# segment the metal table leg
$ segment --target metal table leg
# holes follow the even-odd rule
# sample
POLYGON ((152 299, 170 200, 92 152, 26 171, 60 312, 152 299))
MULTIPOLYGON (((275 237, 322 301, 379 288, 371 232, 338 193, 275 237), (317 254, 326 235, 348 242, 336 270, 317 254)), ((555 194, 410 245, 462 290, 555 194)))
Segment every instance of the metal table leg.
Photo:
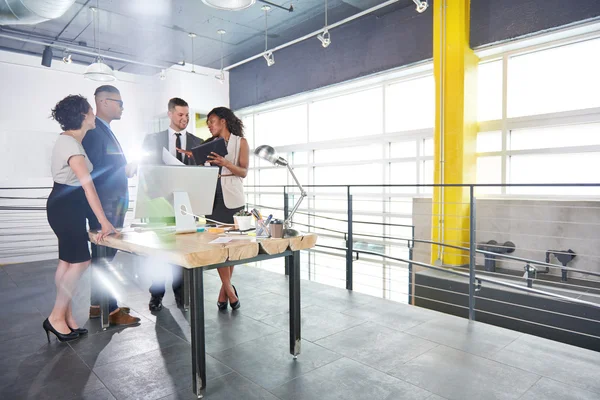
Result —
POLYGON ((295 360, 301 351, 301 319, 300 306, 301 302, 300 295, 300 251, 294 251, 291 256, 288 256, 289 276, 289 304, 290 326, 290 352, 293 356, 295 360))
POLYGON ((194 268, 190 270, 191 274, 190 290, 191 304, 190 320, 191 326, 192 361, 193 383, 193 391, 198 398, 202 398, 201 390, 205 388, 206 384, 206 369, 205 346, 204 304, 203 281, 203 268, 194 268))
MULTIPOLYGON (((109 307, 108 292, 107 288, 101 285, 101 279, 95 279, 92 273, 92 285, 98 285, 97 289, 100 294, 101 327, 105 331, 109 326, 109 307)), ((97 273, 99 268, 105 270, 106 266, 107 254, 108 250, 107 247, 98 245, 97 248, 97 252, 98 256, 97 263, 94 267, 97 273)), ((94 273, 94 270, 91 272, 94 273)))
POLYGON ((184 268, 183 271, 183 277, 182 275, 183 283, 183 302, 184 310, 189 310, 190 308, 190 297, 191 275, 191 270, 184 268))

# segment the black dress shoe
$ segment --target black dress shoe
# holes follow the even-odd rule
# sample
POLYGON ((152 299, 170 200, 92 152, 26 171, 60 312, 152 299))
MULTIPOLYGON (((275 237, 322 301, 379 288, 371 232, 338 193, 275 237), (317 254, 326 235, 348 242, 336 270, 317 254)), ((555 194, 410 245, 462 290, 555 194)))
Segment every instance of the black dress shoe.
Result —
POLYGON ((228 301, 227 300, 224 302, 219 302, 218 300, 217 305, 219 310, 222 311, 226 310, 228 305, 228 301))
POLYGON ((234 289, 235 294, 238 299, 236 302, 232 303, 231 302, 231 306, 232 310, 236 310, 240 308, 241 304, 240 303, 239 297, 236 289, 235 286, 232 285, 232 286, 234 289))
POLYGON ((151 296, 151 298, 149 304, 149 310, 152 311, 158 311, 162 310, 163 306, 162 303, 162 297, 156 296, 151 296))
POLYGON ((64 342, 73 340, 78 338, 80 334, 73 332, 71 332, 67 334, 63 334, 57 331, 51 324, 47 318, 43 323, 43 328, 45 331, 47 335, 48 342, 50 342, 49 333, 52 332, 57 338, 60 342, 64 342))

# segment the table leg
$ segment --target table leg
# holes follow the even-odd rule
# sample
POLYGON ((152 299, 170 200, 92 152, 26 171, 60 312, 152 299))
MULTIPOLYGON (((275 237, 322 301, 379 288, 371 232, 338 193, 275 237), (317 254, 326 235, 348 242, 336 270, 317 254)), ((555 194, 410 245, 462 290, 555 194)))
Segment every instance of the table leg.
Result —
POLYGON ((190 315, 191 329, 192 359, 193 385, 193 391, 198 398, 202 398, 201 390, 205 388, 206 384, 206 366, 205 343, 204 306, 203 279, 203 268, 194 268, 190 270, 191 274, 190 294, 191 299, 190 303, 191 309, 190 315))
POLYGON ((183 302, 184 310, 189 310, 190 308, 190 297, 191 275, 191 270, 189 269, 184 268, 183 271, 183 302))
MULTIPOLYGON (((92 272, 92 285, 98 285, 97 290, 99 292, 101 317, 101 326, 102 330, 106 330, 109 326, 109 311, 108 288, 104 287, 101 283, 101 279, 94 279, 94 269, 92 272)), ((108 247, 97 245, 97 252, 98 256, 96 266, 95 264, 94 268, 97 274, 99 268, 103 269, 102 273, 105 273, 107 258, 108 247)))
POLYGON ((293 356, 295 360, 301 351, 301 318, 300 307, 301 303, 300 292, 300 251, 294 251, 291 256, 288 256, 289 276, 289 304, 290 326, 290 352, 293 356))

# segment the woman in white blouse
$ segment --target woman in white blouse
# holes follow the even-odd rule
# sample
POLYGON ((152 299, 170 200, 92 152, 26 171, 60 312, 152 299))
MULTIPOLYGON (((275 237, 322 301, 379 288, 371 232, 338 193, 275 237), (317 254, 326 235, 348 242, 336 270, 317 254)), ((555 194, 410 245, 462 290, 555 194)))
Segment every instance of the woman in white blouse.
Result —
POLYGON ((42 325, 50 342, 49 332, 52 332, 61 342, 75 339, 87 333, 87 329, 79 328, 72 314, 72 297, 81 276, 90 263, 90 256, 86 223, 86 214, 88 203, 101 225, 99 240, 116 231, 105 215, 90 175, 93 168, 81 143, 88 130, 95 128, 95 116, 92 108, 84 97, 71 95, 60 101, 52 111, 52 116, 60 125, 64 131, 58 138, 52 151, 51 168, 54 184, 46 205, 48 222, 58 238, 59 258, 55 279, 57 294, 53 310, 42 325))
MULTIPOLYGON (((247 176, 249 160, 249 146, 247 141, 244 137, 244 129, 243 122, 229 109, 225 107, 216 107, 207 115, 207 124, 212 136, 208 141, 223 137, 227 145, 228 154, 224 157, 214 153, 208 156, 209 162, 220 167, 220 171, 212 214, 206 217, 216 221, 233 224, 235 213, 243 209, 245 205, 245 198, 243 188, 243 179, 247 176)), ((218 268, 222 284, 217 303, 219 310, 226 310, 228 302, 234 310, 241 306, 236 288, 231 283, 234 266, 218 268)))

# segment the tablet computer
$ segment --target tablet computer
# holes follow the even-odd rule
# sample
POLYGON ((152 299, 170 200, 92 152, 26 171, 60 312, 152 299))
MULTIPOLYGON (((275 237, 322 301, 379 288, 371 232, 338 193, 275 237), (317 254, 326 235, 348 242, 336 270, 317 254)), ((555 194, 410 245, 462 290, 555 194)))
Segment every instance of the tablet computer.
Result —
POLYGON ((198 146, 191 149, 195 161, 197 165, 202 165, 208 160, 208 156, 212 152, 218 154, 223 157, 228 154, 227 147, 223 138, 218 138, 220 139, 213 140, 207 143, 204 143, 198 146))

